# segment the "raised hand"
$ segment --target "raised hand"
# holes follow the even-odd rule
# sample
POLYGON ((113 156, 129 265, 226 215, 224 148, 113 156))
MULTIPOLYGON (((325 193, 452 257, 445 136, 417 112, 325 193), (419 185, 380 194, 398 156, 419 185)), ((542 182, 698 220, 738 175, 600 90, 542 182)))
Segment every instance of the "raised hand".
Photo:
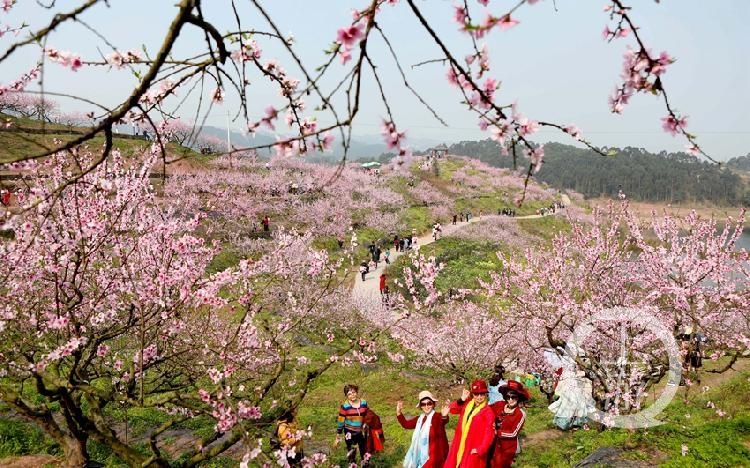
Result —
POLYGON ((461 400, 464 401, 468 400, 471 395, 471 392, 467 389, 463 389, 462 391, 461 400))
POLYGON ((396 414, 401 416, 403 407, 403 402, 402 400, 398 400, 396 404, 396 414))
POLYGON ((443 405, 441 409, 441 412, 442 416, 448 416, 450 409, 450 400, 446 400, 443 405))

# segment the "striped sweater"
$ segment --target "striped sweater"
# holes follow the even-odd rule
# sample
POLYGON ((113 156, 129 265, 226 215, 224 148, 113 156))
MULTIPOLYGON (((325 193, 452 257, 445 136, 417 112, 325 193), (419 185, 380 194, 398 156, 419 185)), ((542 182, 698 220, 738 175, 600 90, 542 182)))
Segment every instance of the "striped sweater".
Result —
POLYGON ((344 431, 352 433, 360 433, 362 430, 363 420, 368 411, 367 402, 362 398, 358 408, 353 407, 349 401, 344 402, 340 407, 338 416, 337 427, 337 433, 341 433, 344 431))

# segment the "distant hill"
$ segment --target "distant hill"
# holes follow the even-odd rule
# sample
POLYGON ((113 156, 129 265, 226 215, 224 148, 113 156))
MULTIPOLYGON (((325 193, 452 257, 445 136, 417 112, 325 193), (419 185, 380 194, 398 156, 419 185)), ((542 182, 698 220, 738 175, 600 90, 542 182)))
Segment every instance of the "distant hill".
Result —
POLYGON ((746 171, 750 172, 750 152, 744 156, 734 157, 727 161, 727 166, 737 170, 746 171))
MULTIPOLYGON (((642 148, 627 147, 623 148, 612 148, 618 153, 611 157, 604 157, 589 150, 558 143, 547 143, 545 147, 545 163, 535 178, 557 188, 574 190, 588 197, 606 196, 616 197, 620 189, 632 199, 673 203, 694 201, 736 206, 750 204, 750 195, 747 183, 732 168, 750 168, 750 155, 734 159, 726 165, 719 166, 709 162, 699 160, 685 153, 651 153, 642 148)), ((479 141, 464 141, 450 146, 449 153, 476 158, 497 167, 512 167, 512 157, 501 155, 497 144, 489 139, 479 141)), ((519 164, 527 165, 526 160, 519 153, 519 164)))
MULTIPOLYGON (((357 139, 353 138, 350 145, 348 160, 368 159, 375 158, 386 150, 386 146, 381 142, 371 142, 369 138, 357 139)), ((271 144, 277 140, 274 135, 262 131, 256 132, 255 136, 248 135, 235 131, 231 131, 231 140, 234 147, 247 147, 271 144)), ((343 149, 340 136, 337 132, 333 132, 335 138, 331 152, 319 155, 316 155, 315 159, 326 160, 339 160, 343 155, 343 149)), ((210 126, 204 126, 201 133, 205 135, 209 135, 220 139, 226 141, 226 128, 210 126)), ((259 152, 261 156, 269 155, 272 150, 264 150, 259 152)))

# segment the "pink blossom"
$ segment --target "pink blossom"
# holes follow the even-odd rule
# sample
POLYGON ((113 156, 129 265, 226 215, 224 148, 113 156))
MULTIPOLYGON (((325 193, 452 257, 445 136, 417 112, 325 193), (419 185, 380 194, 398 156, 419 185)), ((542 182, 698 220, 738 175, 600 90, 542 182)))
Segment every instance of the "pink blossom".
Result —
POLYGON ((463 6, 454 6, 454 21, 455 21, 462 26, 465 26, 468 18, 468 13, 463 6))
POLYGON ((259 419, 263 416, 260 408, 256 406, 249 406, 246 402, 242 401, 238 403, 238 416, 243 419, 259 419))
POLYGON ((687 124, 687 117, 680 117, 671 114, 667 116, 662 118, 662 127, 665 132, 669 133, 674 136, 679 132, 684 131, 684 128, 687 124))
POLYGON ((321 138, 319 145, 319 149, 324 152, 330 150, 335 139, 333 135, 329 130, 323 134, 323 138, 321 138))
POLYGON ((518 24, 520 22, 511 18, 510 14, 506 14, 497 20, 497 23, 501 29, 502 30, 507 30, 513 27, 518 24))
POLYGON ((352 57, 350 49, 342 49, 344 50, 340 50, 339 55, 342 65, 345 65, 351 58, 352 57))
POLYGON ((109 346, 103 343, 101 343, 97 348, 97 349, 96 353, 98 357, 102 358, 106 356, 109 350, 109 346))
POLYGON ((400 147, 402 141, 405 137, 405 132, 398 132, 394 123, 390 121, 383 120, 381 128, 381 133, 383 137, 388 149, 400 147))
POLYGON ((213 90, 211 97, 213 102, 218 103, 222 103, 224 100, 224 94, 223 90, 219 87, 218 87, 213 90))
POLYGON ((544 145, 539 145, 532 150, 527 152, 527 157, 529 158, 530 162, 534 167, 534 173, 539 172, 543 163, 544 151, 544 145))
POLYGON ((581 141, 582 139, 581 132, 580 134, 580 129, 574 125, 571 125, 564 127, 564 131, 569 134, 573 138, 576 140, 581 141))
POLYGON ((517 130, 519 135, 526 136, 530 135, 536 132, 539 127, 538 122, 529 119, 525 117, 522 117, 515 122, 518 126, 517 130))
POLYGON ((357 41, 363 37, 364 31, 363 33, 364 25, 361 23, 357 23, 346 28, 340 28, 337 32, 337 41, 344 46, 345 49, 351 49, 357 41))

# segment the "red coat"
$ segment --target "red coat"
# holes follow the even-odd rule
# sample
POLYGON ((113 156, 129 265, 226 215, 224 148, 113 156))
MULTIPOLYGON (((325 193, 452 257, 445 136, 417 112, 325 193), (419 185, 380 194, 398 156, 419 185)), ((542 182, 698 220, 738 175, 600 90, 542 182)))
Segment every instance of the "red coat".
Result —
MULTIPOLYGON (((423 468, 442 468, 448 453, 448 442, 445 427, 449 419, 448 417, 442 417, 441 413, 435 412, 431 421, 429 436, 429 457, 423 468)), ((418 420, 418 416, 407 420, 401 413, 397 417, 402 427, 406 429, 415 429, 418 420)))
POLYGON ((486 468, 488 452, 494 439, 494 412, 489 406, 485 406, 475 414, 469 427, 464 450, 461 460, 457 460, 461 437, 465 428, 462 427, 464 412, 469 404, 459 401, 450 403, 451 414, 459 414, 459 420, 444 468, 486 468), (476 448, 477 454, 470 453, 476 448))
POLYGON ((511 467, 516 454, 520 452, 519 434, 525 422, 525 413, 519 406, 510 414, 505 414, 504 409, 506 405, 506 401, 499 401, 490 406, 493 411, 497 422, 499 426, 496 431, 496 435, 489 467, 492 468, 507 468, 511 467))
POLYGON ((373 454, 382 451, 385 440, 381 421, 379 416, 370 409, 369 408, 363 419, 363 432, 365 435, 365 453, 373 454))

